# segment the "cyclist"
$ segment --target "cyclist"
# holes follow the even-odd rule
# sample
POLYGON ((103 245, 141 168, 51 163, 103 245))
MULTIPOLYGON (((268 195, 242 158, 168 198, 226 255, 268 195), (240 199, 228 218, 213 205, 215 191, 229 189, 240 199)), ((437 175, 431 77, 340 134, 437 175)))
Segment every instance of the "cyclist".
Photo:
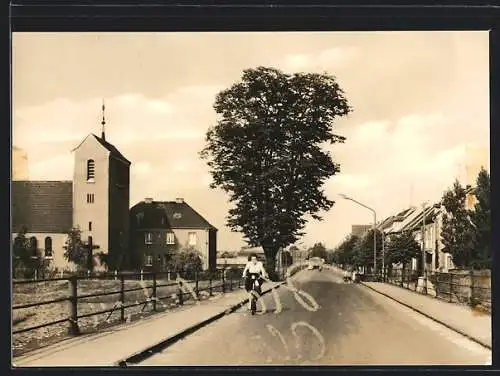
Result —
MULTIPOLYGON (((243 271, 243 275, 242 275, 245 280, 245 288, 248 293, 250 293, 253 287, 253 281, 251 277, 252 275, 256 275, 258 278, 259 286, 257 292, 260 296, 261 292, 261 287, 264 280, 263 278, 269 279, 262 262, 258 261, 256 253, 249 256, 249 260, 245 267, 243 271)), ((250 300, 248 306, 251 310, 251 305, 250 300)))

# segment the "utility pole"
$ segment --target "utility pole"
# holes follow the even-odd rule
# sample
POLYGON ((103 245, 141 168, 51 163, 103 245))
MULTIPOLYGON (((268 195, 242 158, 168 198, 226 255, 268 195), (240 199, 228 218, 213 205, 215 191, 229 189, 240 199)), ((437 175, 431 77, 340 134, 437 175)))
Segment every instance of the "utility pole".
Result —
POLYGON ((426 216, 426 205, 425 201, 422 205, 423 212, 422 229, 422 270, 423 290, 425 294, 427 294, 427 290, 426 271, 426 262, 425 235, 426 235, 425 231, 426 221, 425 222, 426 216))

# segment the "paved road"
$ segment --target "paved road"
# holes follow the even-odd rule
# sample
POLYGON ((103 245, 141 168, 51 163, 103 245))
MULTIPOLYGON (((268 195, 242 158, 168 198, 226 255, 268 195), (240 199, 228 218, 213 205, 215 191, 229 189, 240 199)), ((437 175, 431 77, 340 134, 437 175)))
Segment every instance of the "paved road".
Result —
POLYGON ((294 281, 294 285, 312 296, 320 308, 309 302, 307 310, 295 298, 293 292, 283 286, 276 291, 281 303, 277 305, 271 293, 265 296, 264 303, 268 312, 253 316, 244 308, 196 332, 143 362, 140 366, 193 365, 283 365, 315 364, 326 365, 409 365, 436 364, 485 365, 491 358, 491 352, 434 322, 360 285, 342 283, 340 275, 330 271, 314 271, 300 272, 294 281))

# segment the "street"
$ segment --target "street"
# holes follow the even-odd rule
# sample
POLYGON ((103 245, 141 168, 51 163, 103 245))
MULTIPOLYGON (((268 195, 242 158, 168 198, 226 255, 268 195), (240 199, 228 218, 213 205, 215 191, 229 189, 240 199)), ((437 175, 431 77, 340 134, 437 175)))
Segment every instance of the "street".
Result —
POLYGON ((485 365, 491 358, 491 351, 413 311, 361 285, 342 283, 342 275, 329 271, 305 270, 293 278, 293 286, 308 294, 299 293, 298 300, 290 288, 283 286, 264 297, 265 312, 260 312, 253 317, 245 307, 192 334, 138 365, 142 366, 191 365, 314 365, 485 365), (307 298, 307 294, 313 297, 312 301, 307 298))

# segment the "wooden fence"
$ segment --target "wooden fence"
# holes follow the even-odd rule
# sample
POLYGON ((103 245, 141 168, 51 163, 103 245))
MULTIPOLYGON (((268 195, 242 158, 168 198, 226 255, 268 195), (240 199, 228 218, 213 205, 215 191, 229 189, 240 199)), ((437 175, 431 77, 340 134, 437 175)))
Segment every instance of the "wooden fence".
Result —
MULTIPOLYGON (((473 306, 481 305, 487 311, 491 312, 491 270, 453 270, 449 272, 433 272, 427 274, 427 283, 423 288, 423 292, 433 297, 455 303, 466 304, 473 306)), ((386 282, 412 290, 417 291, 419 275, 416 271, 404 271, 401 269, 394 269, 387 275, 386 282)))

